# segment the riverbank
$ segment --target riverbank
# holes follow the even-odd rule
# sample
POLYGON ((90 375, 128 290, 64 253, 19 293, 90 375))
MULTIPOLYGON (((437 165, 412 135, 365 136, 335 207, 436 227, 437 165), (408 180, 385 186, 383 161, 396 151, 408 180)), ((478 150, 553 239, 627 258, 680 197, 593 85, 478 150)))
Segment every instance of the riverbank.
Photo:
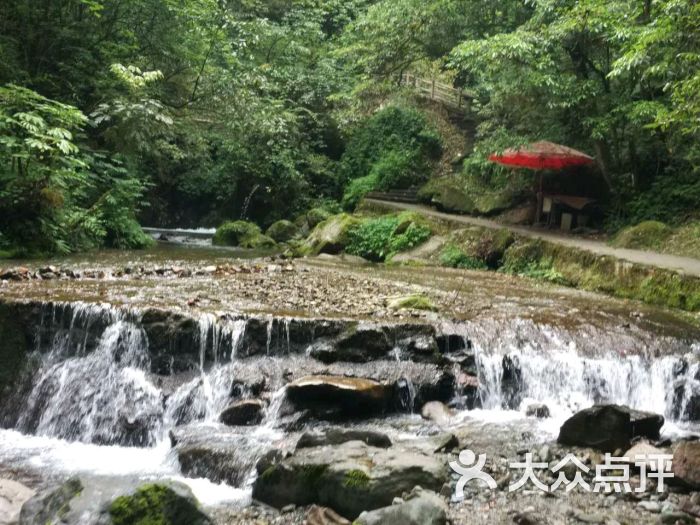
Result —
POLYGON ((700 310, 700 260, 639 250, 615 248, 601 242, 527 228, 508 226, 485 219, 448 214, 418 205, 368 200, 362 209, 371 213, 384 213, 388 211, 405 210, 442 221, 453 234, 444 237, 441 243, 434 243, 429 251, 417 249, 415 258, 408 254, 407 261, 413 264, 441 264, 439 255, 446 246, 451 244, 464 249, 464 239, 460 239, 460 229, 467 242, 474 244, 481 238, 487 239, 494 236, 494 232, 508 233, 511 239, 502 252, 496 270, 623 298, 636 299, 647 303, 696 312, 700 310))

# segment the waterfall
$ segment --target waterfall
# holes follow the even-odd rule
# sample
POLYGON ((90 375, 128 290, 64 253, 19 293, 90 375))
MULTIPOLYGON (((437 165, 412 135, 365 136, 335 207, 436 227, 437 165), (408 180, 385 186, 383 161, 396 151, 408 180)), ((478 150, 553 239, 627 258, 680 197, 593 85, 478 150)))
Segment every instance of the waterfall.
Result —
POLYGON ((97 444, 137 446, 153 446, 167 437, 167 431, 177 425, 197 421, 213 421, 229 402, 235 374, 231 364, 243 339, 246 320, 218 320, 214 315, 206 314, 199 317, 199 369, 196 377, 186 380, 169 395, 163 391, 160 379, 150 373, 150 360, 147 336, 134 313, 106 306, 77 303, 68 305, 58 304, 43 308, 36 340, 37 352, 41 357, 41 365, 34 377, 31 391, 15 426, 20 431, 38 435, 97 444))
POLYGON ((58 361, 66 353, 73 354, 66 345, 66 338, 60 337, 54 342, 55 347, 39 374, 17 426, 23 431, 66 439, 103 444, 124 444, 141 446, 153 444, 161 432, 163 394, 145 377, 149 364, 146 338, 143 330, 131 322, 120 319, 107 327, 100 338, 96 350, 86 355, 74 355, 58 361))
POLYGON ((165 410, 166 427, 172 427, 198 420, 213 421, 226 406, 230 400, 232 387, 235 377, 231 362, 222 363, 223 359, 233 361, 244 335, 246 322, 242 320, 218 322, 214 315, 202 315, 199 320, 199 349, 200 367, 198 376, 179 387, 167 400, 165 410), (206 354, 210 348, 214 365, 210 371, 205 370, 206 354), (223 346, 226 341, 228 346, 223 346))
POLYGON ((684 357, 669 356, 650 360, 640 356, 619 356, 583 357, 572 349, 544 353, 530 349, 520 349, 504 353, 491 353, 477 352, 476 360, 479 383, 479 396, 483 409, 523 409, 531 402, 546 403, 553 414, 566 415, 597 403, 615 403, 662 414, 671 420, 695 419, 690 409, 698 381, 699 364, 684 357))

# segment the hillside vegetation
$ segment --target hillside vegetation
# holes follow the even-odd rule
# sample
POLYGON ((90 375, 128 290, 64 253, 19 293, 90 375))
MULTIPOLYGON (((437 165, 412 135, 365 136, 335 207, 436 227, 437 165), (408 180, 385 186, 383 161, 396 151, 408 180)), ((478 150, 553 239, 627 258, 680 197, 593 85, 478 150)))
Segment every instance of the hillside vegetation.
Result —
MULTIPOLYGON (((366 191, 423 186, 422 197, 451 210, 492 215, 532 197, 532 177, 488 163, 487 154, 534 140, 553 140, 595 154, 606 189, 604 225, 611 230, 653 219, 674 226, 697 217, 700 200, 700 26, 700 5, 691 1, 632 2, 624 0, 549 1, 385 0, 326 0, 295 2, 275 0, 195 0, 181 3, 168 0, 20 0, 4 4, 0 25, 0 253, 2 257, 71 252, 103 246, 130 248, 149 245, 138 224, 165 226, 215 226, 238 220, 254 221, 263 232, 280 219, 293 222, 313 208, 330 214, 353 209, 366 191), (474 96, 467 119, 423 99, 399 81, 405 71, 462 89, 474 96)), ((688 243, 678 240, 676 249, 685 251, 688 243)))

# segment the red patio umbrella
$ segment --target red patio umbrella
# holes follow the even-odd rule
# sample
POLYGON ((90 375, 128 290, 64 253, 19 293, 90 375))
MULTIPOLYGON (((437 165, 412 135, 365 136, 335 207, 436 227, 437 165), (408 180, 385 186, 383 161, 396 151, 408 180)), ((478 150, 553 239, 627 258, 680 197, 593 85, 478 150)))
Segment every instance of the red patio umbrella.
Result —
POLYGON ((499 154, 493 154, 489 156, 489 160, 506 166, 519 167, 538 170, 549 169, 556 170, 574 166, 588 165, 596 162, 594 158, 572 148, 546 141, 540 141, 518 148, 508 149, 499 154))
MULTIPOLYGON (((584 153, 569 147, 546 141, 539 141, 517 148, 508 149, 499 154, 491 154, 488 160, 507 166, 539 170, 559 170, 570 167, 589 165, 595 162, 594 158, 584 153)), ((539 190, 537 194, 537 222, 539 222, 542 214, 543 196, 543 173, 539 174, 539 190)))

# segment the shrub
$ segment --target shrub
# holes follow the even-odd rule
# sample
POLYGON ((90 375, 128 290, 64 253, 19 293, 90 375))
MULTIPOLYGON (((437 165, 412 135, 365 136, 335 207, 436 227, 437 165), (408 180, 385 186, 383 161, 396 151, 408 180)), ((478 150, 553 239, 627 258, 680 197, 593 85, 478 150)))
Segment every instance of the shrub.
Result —
POLYGON ((342 205, 345 210, 353 210, 364 196, 375 189, 379 183, 375 174, 371 174, 369 175, 352 180, 348 185, 342 200, 342 205))
POLYGON ((374 164, 390 151, 398 152, 415 153, 421 158, 427 159, 439 157, 442 147, 441 142, 437 134, 429 128, 427 122, 421 113, 413 109, 402 108, 395 106, 391 106, 377 112, 355 131, 349 141, 345 152, 340 162, 341 175, 347 180, 368 175, 371 171, 374 164))
POLYGON ((621 230, 613 240, 613 245, 626 248, 645 249, 649 248, 660 249, 660 244, 673 234, 672 228, 661 222, 657 221, 645 221, 633 226, 621 230))
POLYGON ((454 244, 449 244, 444 247, 439 256, 440 264, 443 266, 454 268, 473 269, 486 269, 487 265, 477 258, 469 256, 454 244))
POLYGON ((386 216, 373 219, 366 219, 349 231, 349 242, 346 249, 347 253, 360 256, 373 261, 384 261, 397 253, 417 246, 429 238, 432 232, 429 227, 412 221, 401 231, 398 226, 402 223, 397 216, 386 216))
POLYGON ((425 181, 425 171, 421 169, 423 164, 417 152, 391 151, 381 157, 372 167, 370 174, 376 177, 376 189, 380 190, 399 189, 404 189, 425 181))

